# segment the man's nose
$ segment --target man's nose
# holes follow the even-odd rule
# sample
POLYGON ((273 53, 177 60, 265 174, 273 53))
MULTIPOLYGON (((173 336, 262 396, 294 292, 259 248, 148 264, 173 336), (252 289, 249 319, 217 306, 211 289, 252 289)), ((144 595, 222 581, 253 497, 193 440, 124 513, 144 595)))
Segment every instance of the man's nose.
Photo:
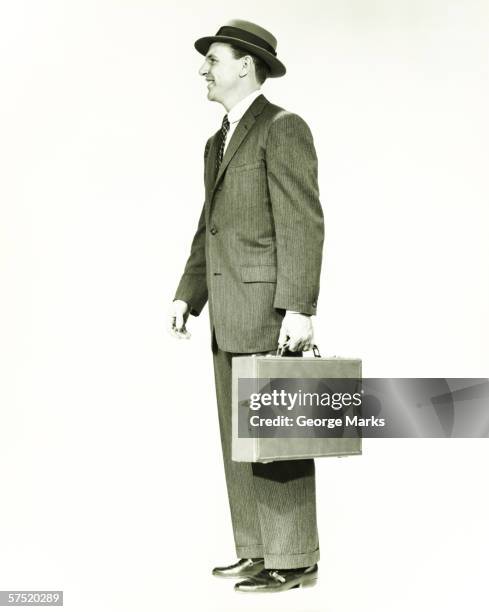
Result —
POLYGON ((199 71, 199 75, 204 76, 206 75, 208 71, 208 67, 207 62, 204 62, 200 68, 199 71))

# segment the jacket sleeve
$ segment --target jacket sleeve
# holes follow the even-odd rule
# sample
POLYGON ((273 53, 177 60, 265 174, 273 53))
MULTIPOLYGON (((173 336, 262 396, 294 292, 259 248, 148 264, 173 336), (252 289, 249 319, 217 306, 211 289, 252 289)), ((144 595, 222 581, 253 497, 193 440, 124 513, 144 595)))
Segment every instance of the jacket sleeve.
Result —
POLYGON ((311 132, 305 121, 297 115, 282 111, 274 120, 268 133, 266 149, 267 179, 275 227, 277 255, 277 284, 274 303, 275 308, 295 311, 312 315, 316 313, 318 299, 324 235, 324 225, 323 214, 319 198, 317 158, 311 132))
MULTIPOLYGON (((174 300, 183 300, 189 304, 190 314, 198 316, 207 302, 208 296, 208 290, 206 276, 206 257, 205 242, 206 238, 205 203, 204 204, 200 216, 196 232, 193 239, 188 259, 182 276, 175 294, 174 300)), ((206 144, 204 156, 204 166, 206 161, 210 143, 210 139, 206 144)))

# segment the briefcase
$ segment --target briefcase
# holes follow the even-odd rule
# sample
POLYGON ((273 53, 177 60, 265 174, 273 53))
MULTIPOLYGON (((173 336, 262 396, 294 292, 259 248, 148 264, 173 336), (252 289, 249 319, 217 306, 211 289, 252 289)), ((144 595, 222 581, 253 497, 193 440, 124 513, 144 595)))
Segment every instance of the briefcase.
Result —
POLYGON ((316 379, 350 379, 361 387, 361 359, 336 357, 320 357, 316 351, 314 356, 295 357, 276 354, 239 356, 232 359, 232 460, 240 462, 256 462, 265 463, 273 461, 292 460, 321 457, 339 457, 363 454, 361 433, 357 429, 352 437, 284 437, 282 434, 252 437, 243 435, 243 411, 249 410, 250 402, 246 400, 250 395, 249 391, 259 392, 264 382, 285 380, 298 379, 307 380, 314 384, 316 379), (243 393, 244 382, 247 387, 243 393))

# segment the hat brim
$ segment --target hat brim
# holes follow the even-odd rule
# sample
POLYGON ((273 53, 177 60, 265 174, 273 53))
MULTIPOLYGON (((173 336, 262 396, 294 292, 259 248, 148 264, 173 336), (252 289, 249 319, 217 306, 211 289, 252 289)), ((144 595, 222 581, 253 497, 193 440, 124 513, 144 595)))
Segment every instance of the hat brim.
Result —
POLYGON ((221 42, 235 45, 243 49, 249 50, 252 53, 264 61, 270 69, 269 77, 280 77, 286 74, 286 68, 273 54, 260 47, 237 38, 225 36, 214 36, 210 37, 204 37, 197 40, 194 44, 196 50, 205 57, 211 44, 215 42, 221 42))

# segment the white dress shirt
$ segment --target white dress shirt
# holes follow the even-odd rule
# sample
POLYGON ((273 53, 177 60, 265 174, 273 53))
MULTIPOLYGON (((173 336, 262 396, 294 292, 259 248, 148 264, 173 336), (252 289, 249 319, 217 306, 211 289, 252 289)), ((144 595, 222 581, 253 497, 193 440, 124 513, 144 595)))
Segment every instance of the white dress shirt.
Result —
POLYGON ((253 102, 263 92, 259 89, 252 92, 232 107, 227 114, 230 127, 226 137, 226 140, 224 148, 224 153, 240 120, 253 102))

